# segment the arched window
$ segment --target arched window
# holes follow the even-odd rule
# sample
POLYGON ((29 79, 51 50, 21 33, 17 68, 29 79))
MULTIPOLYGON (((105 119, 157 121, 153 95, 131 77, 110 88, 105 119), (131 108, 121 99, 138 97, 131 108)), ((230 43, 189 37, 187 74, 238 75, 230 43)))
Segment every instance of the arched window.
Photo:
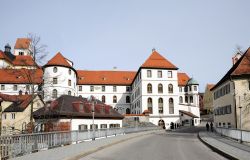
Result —
POLYGON ((113 103, 117 103, 117 97, 115 96, 113 96, 113 103))
POLYGON ((158 100, 158 110, 161 115, 163 112, 163 100, 164 99, 160 98, 158 100))
POLYGON ((174 114, 174 103, 173 98, 169 98, 169 114, 174 114))
POLYGON ((162 84, 158 84, 158 93, 163 93, 163 85, 162 84))
POLYGON ((130 96, 126 96, 126 103, 130 103, 130 96))
POLYGON ((149 83, 147 86, 147 91, 148 93, 152 93, 152 84, 149 83))
POLYGON ((190 96, 190 103, 193 103, 193 96, 190 96))
POLYGON ((71 95, 71 91, 68 91, 68 95, 71 95))
POLYGON ((104 95, 102 97, 102 102, 105 103, 106 101, 106 99, 104 95))
POLYGON ((53 89, 52 94, 52 98, 57 98, 57 90, 55 89, 53 89))
POLYGON ((173 93, 173 86, 174 85, 170 84, 168 86, 168 93, 173 93))
POLYGON ((188 103, 188 98, 189 97, 185 96, 185 103, 188 103))
POLYGON ((148 103, 148 110, 151 115, 152 113, 152 98, 148 98, 147 103, 148 101, 147 105, 148 103))
POLYGON ((179 103, 182 104, 183 102, 183 97, 181 95, 179 98, 179 103))

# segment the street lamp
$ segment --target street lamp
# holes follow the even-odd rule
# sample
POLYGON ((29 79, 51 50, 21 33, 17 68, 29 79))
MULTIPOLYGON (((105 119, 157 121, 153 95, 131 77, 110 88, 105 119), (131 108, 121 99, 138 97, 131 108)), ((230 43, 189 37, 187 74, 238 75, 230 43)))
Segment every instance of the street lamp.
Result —
POLYGON ((242 119, 241 116, 241 112, 242 106, 239 106, 240 112, 240 138, 239 142, 242 143, 242 121, 241 123, 242 119))
POLYGON ((92 131, 93 129, 92 133, 93 135, 92 140, 95 140, 95 126, 94 122, 95 114, 95 97, 91 95, 88 99, 88 101, 90 101, 92 105, 91 109, 92 107, 92 131))

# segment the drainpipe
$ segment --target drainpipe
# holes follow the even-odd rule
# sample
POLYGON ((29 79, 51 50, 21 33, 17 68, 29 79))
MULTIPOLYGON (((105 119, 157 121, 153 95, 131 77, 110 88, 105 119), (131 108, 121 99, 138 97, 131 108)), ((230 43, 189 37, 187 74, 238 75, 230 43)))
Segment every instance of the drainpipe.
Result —
POLYGON ((234 103, 235 113, 234 118, 235 116, 235 127, 238 128, 237 121, 237 112, 236 114, 237 110, 236 103, 236 98, 235 87, 235 83, 236 82, 232 81, 231 75, 230 78, 230 82, 232 82, 234 91, 233 95, 234 97, 234 103))

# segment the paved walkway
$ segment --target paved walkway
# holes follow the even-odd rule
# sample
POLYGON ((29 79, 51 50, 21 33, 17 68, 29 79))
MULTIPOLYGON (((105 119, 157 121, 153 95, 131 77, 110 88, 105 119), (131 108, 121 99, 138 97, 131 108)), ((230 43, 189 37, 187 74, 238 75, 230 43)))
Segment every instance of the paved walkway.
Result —
POLYGON ((225 156, 230 159, 236 159, 245 160, 249 160, 250 158, 250 146, 245 144, 242 144, 237 141, 233 140, 223 136, 221 136, 213 132, 214 133, 204 131, 200 131, 198 137, 199 135, 200 140, 207 145, 213 150, 225 156))
POLYGON ((131 139, 138 137, 144 136, 150 134, 157 132, 166 132, 162 130, 157 130, 159 131, 149 131, 134 133, 123 135, 119 135, 111 137, 100 139, 93 141, 86 141, 82 143, 74 144, 62 147, 51 149, 44 151, 40 151, 36 153, 29 154, 19 157, 13 159, 15 160, 65 160, 76 160, 83 156, 90 154, 102 149, 125 141, 131 139))

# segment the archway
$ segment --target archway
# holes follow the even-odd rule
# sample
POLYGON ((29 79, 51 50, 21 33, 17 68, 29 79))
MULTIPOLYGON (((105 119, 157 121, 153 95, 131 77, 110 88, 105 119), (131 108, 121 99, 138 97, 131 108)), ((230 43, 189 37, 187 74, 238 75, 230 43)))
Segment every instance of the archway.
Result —
POLYGON ((165 124, 164 120, 160 119, 158 122, 158 126, 163 127, 161 128, 165 129, 165 124))

